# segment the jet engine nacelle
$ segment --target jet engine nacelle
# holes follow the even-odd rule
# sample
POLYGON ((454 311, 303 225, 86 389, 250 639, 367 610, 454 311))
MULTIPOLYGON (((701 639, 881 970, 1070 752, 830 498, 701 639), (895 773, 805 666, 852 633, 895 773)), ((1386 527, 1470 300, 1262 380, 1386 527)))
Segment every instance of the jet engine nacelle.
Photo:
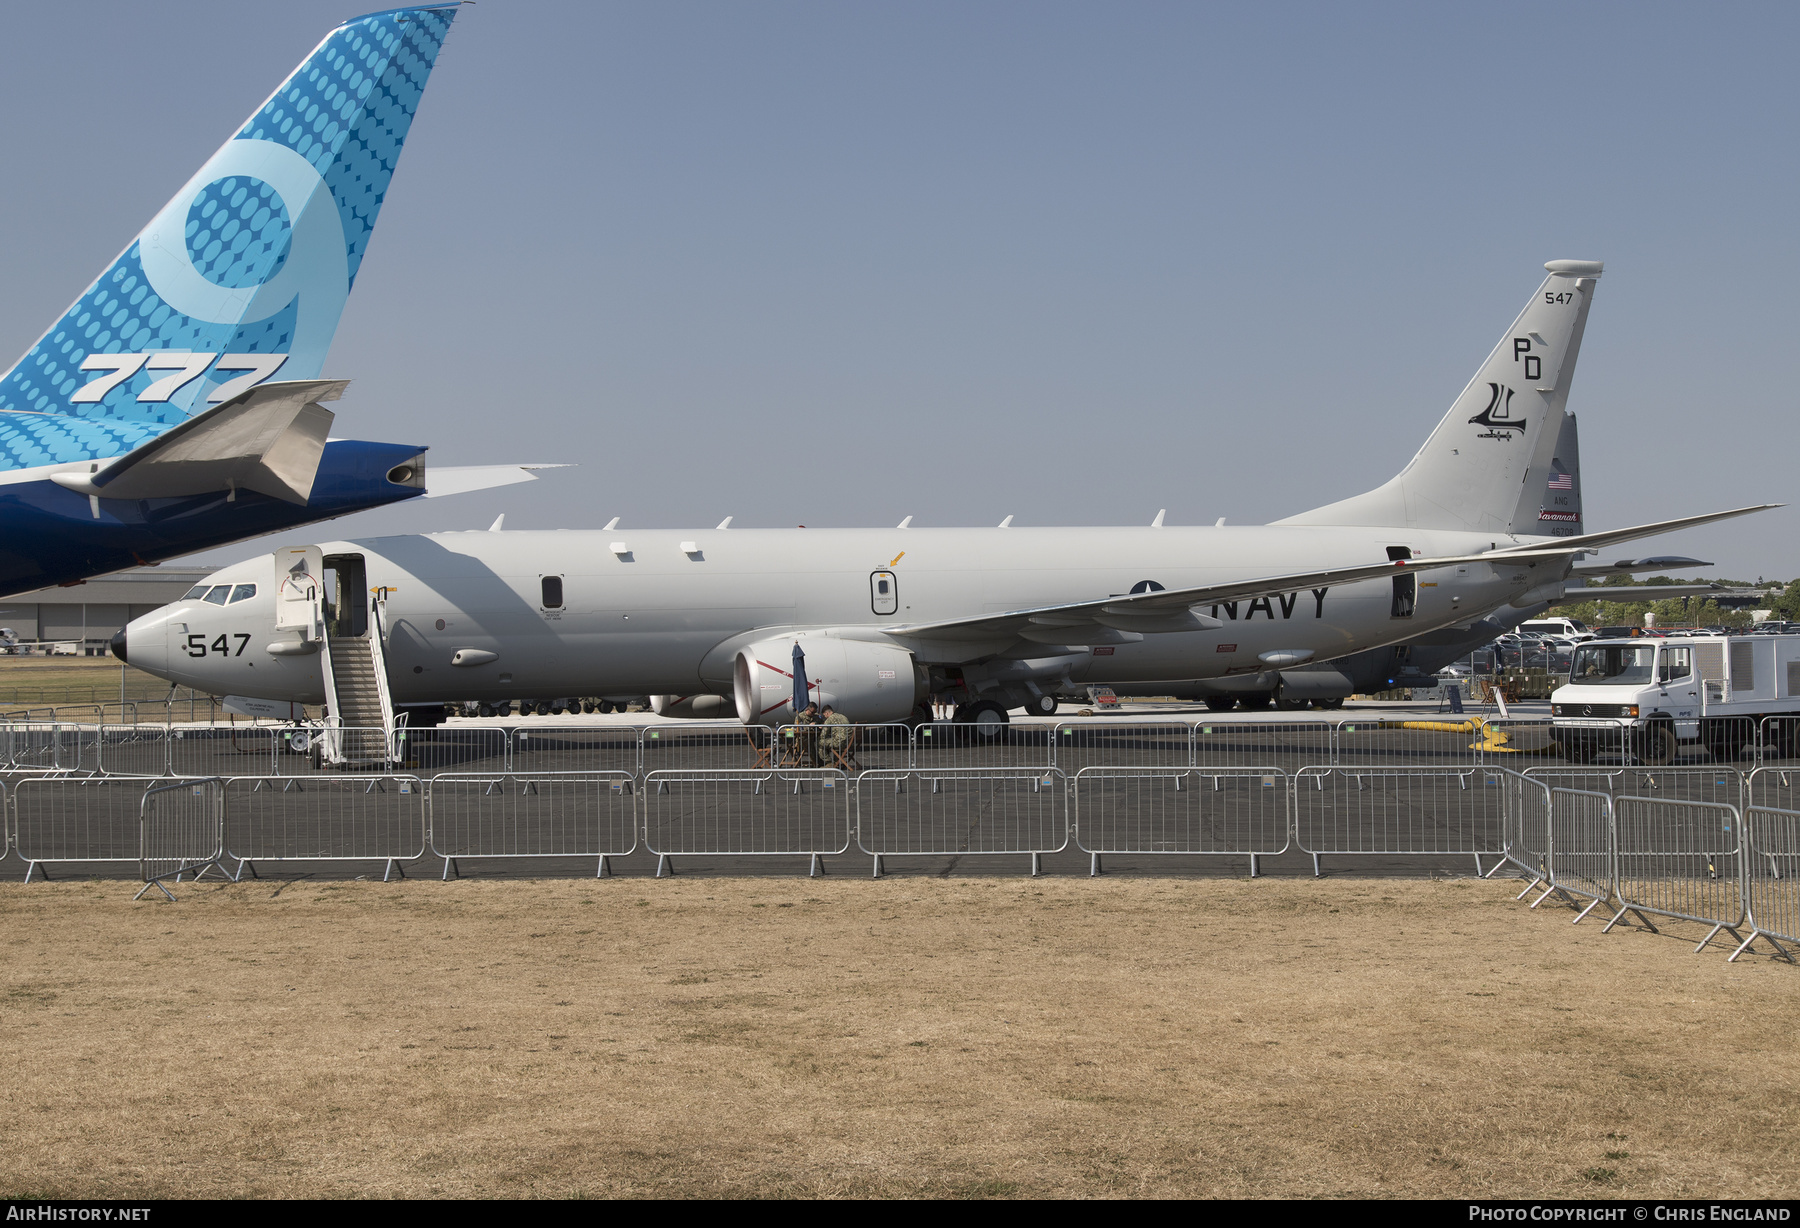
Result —
POLYGON ((737 709, 733 697, 709 694, 683 695, 653 695, 649 696, 651 709, 655 715, 675 719, 729 719, 736 715, 737 709))
POLYGON ((794 721, 792 661, 793 647, 797 641, 804 652, 808 699, 832 706, 856 724, 900 721, 912 713, 920 694, 912 653, 890 643, 841 639, 831 635, 803 634, 757 642, 739 651, 734 664, 734 694, 738 716, 745 724, 782 725, 794 721))

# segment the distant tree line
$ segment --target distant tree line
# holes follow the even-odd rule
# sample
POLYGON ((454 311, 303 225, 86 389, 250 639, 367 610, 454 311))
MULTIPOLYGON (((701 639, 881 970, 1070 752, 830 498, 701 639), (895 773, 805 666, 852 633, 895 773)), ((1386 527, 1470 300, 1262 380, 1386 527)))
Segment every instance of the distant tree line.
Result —
MULTIPOLYGON (((1645 613, 1654 613, 1657 626, 1710 626, 1743 627, 1753 623, 1750 611, 1721 609, 1714 600, 1698 596, 1658 601, 1631 601, 1629 588, 1677 584, 1690 582, 1658 574, 1641 581, 1622 576, 1610 577, 1597 587, 1622 590, 1617 599, 1593 600, 1557 604, 1553 613, 1581 621, 1590 627, 1627 625, 1642 626, 1645 613)), ((1769 588, 1779 584, 1783 590, 1760 608, 1773 609, 1775 619, 1800 620, 1800 579, 1791 582, 1769 581, 1748 581, 1719 578, 1708 582, 1735 588, 1769 588)))

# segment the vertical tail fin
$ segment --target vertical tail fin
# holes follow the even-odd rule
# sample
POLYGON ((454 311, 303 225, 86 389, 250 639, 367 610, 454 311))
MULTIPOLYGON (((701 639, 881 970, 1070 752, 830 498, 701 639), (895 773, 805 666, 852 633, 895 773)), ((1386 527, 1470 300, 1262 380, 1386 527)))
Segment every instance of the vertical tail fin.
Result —
POLYGON ((314 379, 320 372, 426 82, 454 16, 456 4, 427 4, 355 18, 333 31, 160 212, 0 382, 0 470, 115 456, 280 372, 282 379, 314 379))
POLYGON ((1275 523, 1299 525, 1362 525, 1545 534, 1535 515, 1543 490, 1521 492, 1539 468, 1547 473, 1561 436, 1567 398, 1593 294, 1603 267, 1599 262, 1560 260, 1547 263, 1548 277, 1417 454, 1399 475, 1373 490, 1275 523), (1525 503, 1534 505, 1529 528, 1520 526, 1525 503))

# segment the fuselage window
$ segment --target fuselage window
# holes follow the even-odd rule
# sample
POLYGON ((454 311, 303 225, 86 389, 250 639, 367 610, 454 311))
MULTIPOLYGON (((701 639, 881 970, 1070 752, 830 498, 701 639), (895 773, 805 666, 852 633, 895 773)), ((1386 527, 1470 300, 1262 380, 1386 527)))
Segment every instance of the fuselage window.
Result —
POLYGON ((202 599, 211 604, 223 605, 227 603, 232 586, 228 585, 213 586, 202 599))
POLYGON ((230 599, 232 603, 254 598, 258 587, 254 584, 241 584, 235 586, 230 599))
POLYGON ((562 609, 564 599, 563 588, 563 580, 561 576, 544 576, 541 580, 541 606, 546 609, 562 609))

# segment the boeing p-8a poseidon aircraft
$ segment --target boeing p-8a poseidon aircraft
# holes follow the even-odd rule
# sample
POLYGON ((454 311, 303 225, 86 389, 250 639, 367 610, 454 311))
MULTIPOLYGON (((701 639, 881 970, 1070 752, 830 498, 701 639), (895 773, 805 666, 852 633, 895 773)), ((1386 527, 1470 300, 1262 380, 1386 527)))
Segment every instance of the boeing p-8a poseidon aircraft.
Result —
POLYGON ((865 722, 907 719, 927 692, 964 694, 963 718, 995 723, 1036 695, 1094 678, 1116 683, 1261 673, 1401 641, 1560 589, 1576 558, 1603 546, 1745 513, 1747 508, 1603 533, 1558 537, 1515 531, 1520 501, 1538 499, 1526 479, 1552 458, 1599 263, 1560 260, 1408 467, 1375 491, 1267 526, 1231 527, 766 530, 469 532, 379 538, 292 548, 223 569, 180 601, 133 622, 113 643, 132 664, 175 682, 219 694, 328 704, 335 719, 362 725, 387 715, 351 712, 344 695, 379 691, 385 706, 609 694, 702 695, 748 723, 779 723, 793 719, 793 647, 803 649, 806 692, 865 722), (378 680, 359 677, 372 659, 378 680))
MULTIPOLYGON (((0 596, 81 578, 426 494, 422 446, 326 439, 334 416, 319 404, 338 397, 345 382, 318 379, 424 88, 456 11, 454 3, 391 10, 352 20, 333 30, 10 370, 0 377, 0 596)), ((434 473, 432 495, 530 478, 522 466, 496 467, 491 473, 434 473)))

